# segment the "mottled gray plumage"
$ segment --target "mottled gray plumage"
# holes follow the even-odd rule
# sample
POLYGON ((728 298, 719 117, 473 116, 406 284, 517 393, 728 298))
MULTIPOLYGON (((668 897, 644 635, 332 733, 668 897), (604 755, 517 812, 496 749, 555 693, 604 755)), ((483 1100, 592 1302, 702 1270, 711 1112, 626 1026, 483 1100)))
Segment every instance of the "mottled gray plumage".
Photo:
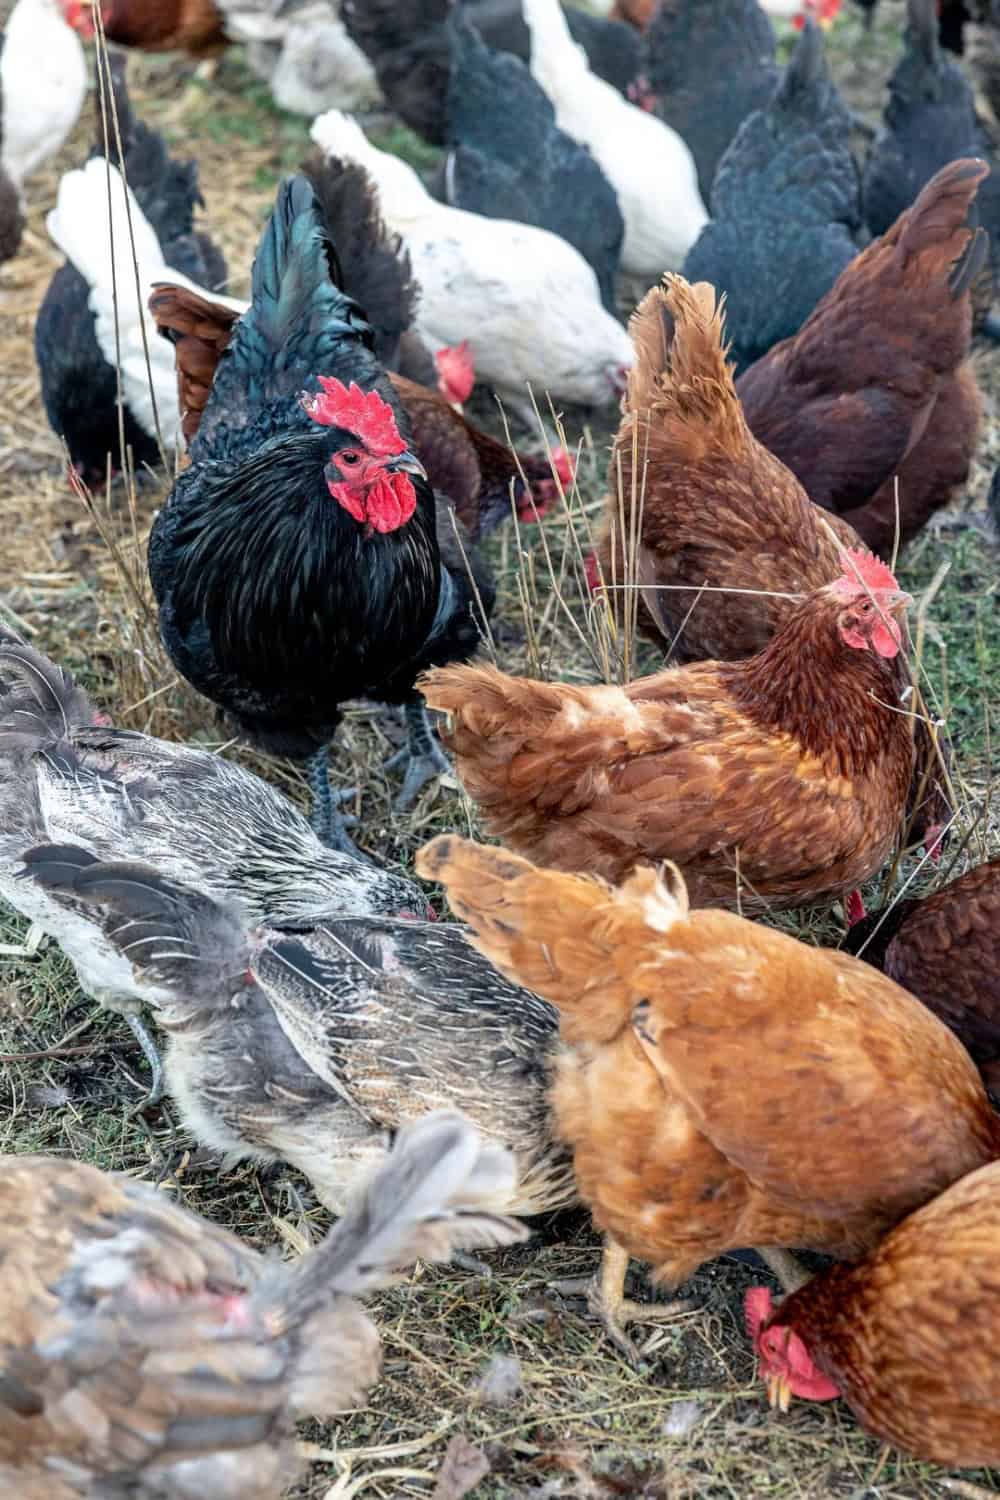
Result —
POLYGON ((708 281, 726 294, 726 328, 738 374, 780 340, 796 333, 857 251, 855 237, 861 222, 858 171, 847 144, 851 118, 827 71, 819 28, 808 19, 781 85, 770 104, 745 120, 719 164, 711 196, 712 218, 685 259, 684 275, 690 282, 708 281))
POLYGON ((339 1213, 360 1164, 382 1156, 395 1129, 438 1108, 459 1109, 489 1138, 513 1150, 519 1177, 515 1195, 494 1205, 500 1210, 528 1215, 576 1201, 570 1161, 552 1140, 547 1093, 550 1063, 558 1035, 556 1012, 545 1001, 507 981, 469 945, 458 925, 333 916, 284 928, 273 924, 251 931, 237 909, 166 879, 146 865, 98 862, 72 846, 47 845, 24 854, 28 875, 54 899, 99 913, 106 938, 141 972, 145 988, 159 993, 158 1020, 171 1037, 165 1065, 168 1085, 187 1127, 200 1139, 235 1158, 284 1159, 306 1174, 327 1206, 339 1213))
POLYGON ((65 673, 9 633, 0 631, 0 896, 57 940, 75 965, 82 988, 96 1000, 127 1012, 154 999, 102 934, 90 911, 73 911, 47 897, 41 887, 18 878, 22 851, 44 840, 70 840, 101 860, 148 860, 170 878, 185 882, 210 895, 238 902, 250 921, 283 920, 330 909, 350 914, 427 913, 427 901, 408 880, 324 846, 303 816, 277 789, 223 756, 95 723, 95 707, 65 673))
POLYGON ((345 1216, 316 1249, 291 1264, 261 1257, 232 1235, 189 1213, 151 1185, 52 1157, 0 1157, 0 1259, 5 1269, 0 1347, 0 1491, 29 1500, 276 1500, 297 1472, 293 1424, 305 1415, 331 1419, 376 1381, 380 1367, 379 1334, 353 1297, 383 1284, 415 1259, 445 1260, 460 1247, 506 1244, 525 1237, 522 1227, 489 1211, 489 1201, 512 1192, 514 1169, 509 1154, 481 1142, 473 1128, 458 1116, 440 1113, 401 1131, 389 1159, 355 1196, 345 1216))

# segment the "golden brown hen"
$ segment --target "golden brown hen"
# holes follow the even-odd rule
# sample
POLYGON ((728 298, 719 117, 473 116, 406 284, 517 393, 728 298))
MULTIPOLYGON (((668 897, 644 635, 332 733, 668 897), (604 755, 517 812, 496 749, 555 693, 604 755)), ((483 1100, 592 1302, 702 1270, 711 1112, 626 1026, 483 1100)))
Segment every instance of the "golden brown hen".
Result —
POLYGON ((656 1280, 677 1287, 705 1260, 737 1247, 805 1247, 852 1259, 871 1249, 886 1230, 967 1172, 993 1159, 1000 1148, 1000 1127, 969 1055, 946 1027, 910 995, 871 968, 839 952, 812 948, 768 927, 723 912, 691 909, 676 871, 672 889, 653 869, 637 870, 619 891, 592 879, 541 870, 506 852, 443 834, 418 854, 419 874, 444 882, 453 912, 469 925, 471 940, 505 974, 558 1006, 563 1047, 552 1096, 557 1129, 572 1149, 579 1191, 612 1244, 601 1291, 609 1329, 617 1335, 634 1309, 621 1305, 621 1279, 628 1253, 652 1263, 656 1280))
POLYGON ((5 1495, 51 1500, 128 1494, 136 1500, 275 1500, 296 1471, 292 1424, 303 1415, 332 1417, 377 1379, 380 1363, 378 1334, 353 1295, 378 1286, 416 1258, 448 1259, 452 1246, 507 1243, 525 1236, 520 1226, 483 1210, 483 1204, 514 1171, 508 1152, 483 1144, 462 1117, 438 1113, 401 1132, 392 1155, 320 1247, 292 1266, 266 1260, 226 1232, 198 1218, 146 1184, 59 1159, 27 1156, 0 1159, 0 1259, 4 1267, 0 1368, 0 1487, 5 1495))
POLYGON ((994 1162, 968 1174, 900 1224, 865 1258, 853 1266, 836 1265, 785 1300, 775 1312, 767 1288, 751 1288, 746 1297, 747 1323, 773 1403, 786 1409, 792 1396, 823 1400, 842 1394, 860 1421, 873 1435, 926 1461, 953 1466, 980 1467, 1000 1465, 1000 1357, 990 1334, 999 1309, 997 1268, 1000 1257, 1000 1163, 994 1162))
POLYGON ((976 226, 975 196, 990 168, 982 160, 959 159, 942 168, 886 234, 872 242, 844 271, 798 333, 773 348, 742 375, 736 386, 751 431, 798 476, 813 502, 841 515, 874 551, 891 552, 895 528, 895 487, 898 479, 901 538, 913 536, 966 478, 977 439, 981 413, 980 395, 968 360, 972 325, 971 292, 989 259, 988 235, 976 226))
POLYGON ((638 861, 670 858, 682 867, 696 903, 755 909, 804 905, 843 895, 880 869, 898 838, 915 759, 910 728, 899 697, 896 664, 903 632, 897 620, 909 602, 884 563, 860 551, 846 554, 842 576, 797 604, 767 646, 747 662, 701 662, 618 686, 582 687, 510 677, 491 667, 456 666, 433 670, 417 682, 429 705, 453 716, 448 739, 466 789, 481 808, 484 825, 519 851, 559 870, 582 870, 619 882, 638 861))

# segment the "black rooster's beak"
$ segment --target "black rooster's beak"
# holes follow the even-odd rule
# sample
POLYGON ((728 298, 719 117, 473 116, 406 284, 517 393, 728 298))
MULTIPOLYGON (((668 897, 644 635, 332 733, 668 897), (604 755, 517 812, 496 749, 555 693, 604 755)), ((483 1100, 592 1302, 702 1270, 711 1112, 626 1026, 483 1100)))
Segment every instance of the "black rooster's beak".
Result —
POLYGON ((392 457, 383 465, 385 472, 392 473, 402 472, 414 474, 426 480, 428 476, 424 467, 416 456, 409 449, 392 457))

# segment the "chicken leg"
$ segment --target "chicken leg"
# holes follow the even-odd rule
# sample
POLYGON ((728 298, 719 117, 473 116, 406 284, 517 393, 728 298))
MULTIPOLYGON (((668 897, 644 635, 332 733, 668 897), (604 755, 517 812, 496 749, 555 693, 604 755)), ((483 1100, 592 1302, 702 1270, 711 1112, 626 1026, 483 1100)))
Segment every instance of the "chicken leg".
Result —
POLYGON ((624 1330, 630 1322, 659 1322, 669 1320, 691 1310, 694 1305, 692 1299, 676 1299, 668 1303, 639 1303, 624 1297, 624 1286, 629 1258, 628 1252, 610 1237, 606 1237, 600 1269, 595 1278, 562 1281, 552 1284, 558 1292, 570 1294, 582 1292, 586 1295, 589 1310, 602 1324, 607 1335, 634 1367, 642 1363, 640 1351, 624 1330))
POLYGON ((425 785, 435 777, 452 769, 449 759, 441 749, 432 731, 423 699, 416 697, 406 702, 404 710, 408 736, 407 743, 384 763, 386 771, 405 770, 403 786, 393 804, 395 812, 405 812, 412 806, 425 785))
POLYGON ((357 818, 340 812, 339 805, 354 798, 357 788, 344 789, 334 792, 329 779, 329 750, 325 747, 309 758, 306 764, 306 772, 313 798, 313 807, 310 822, 317 835, 327 846, 360 860, 366 860, 351 839, 347 830, 357 824, 357 818))
POLYGON ((151 1082, 148 1092, 133 1112, 143 1111, 159 1103, 164 1093, 164 1076, 162 1063, 157 1047, 145 1026, 137 1015, 125 1012, 125 1018, 150 1066, 151 1072, 151 1082))

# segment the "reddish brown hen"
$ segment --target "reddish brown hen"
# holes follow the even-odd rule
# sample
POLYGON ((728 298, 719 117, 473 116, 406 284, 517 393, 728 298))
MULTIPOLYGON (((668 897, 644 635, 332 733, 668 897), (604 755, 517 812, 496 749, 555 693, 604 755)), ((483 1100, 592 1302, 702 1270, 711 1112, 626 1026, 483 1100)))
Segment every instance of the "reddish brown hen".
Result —
POLYGON ((420 875, 444 882, 453 911, 470 926, 470 939, 502 972, 558 1006, 562 1047, 553 1096, 557 1132, 571 1145, 579 1190, 611 1242, 601 1296, 611 1331, 635 1312, 620 1299, 627 1253, 652 1263, 656 1280, 677 1287, 705 1260, 737 1247, 807 1247, 847 1258, 859 1257, 902 1217, 999 1152, 1000 1128, 974 1065, 957 1039, 918 1001, 869 966, 839 952, 809 947, 782 933, 723 911, 690 911, 682 880, 638 869, 619 891, 587 878, 537 869, 506 851, 443 835, 423 848, 416 863, 420 875))
POLYGON ((886 234, 872 242, 844 271, 797 334, 775 346, 739 378, 737 389, 752 432, 797 475, 812 500, 846 518, 869 547, 884 554, 891 551, 895 529, 895 481, 898 476, 901 538, 913 536, 966 478, 978 435, 981 412, 979 392, 968 360, 972 323, 971 292, 989 261, 988 235, 976 226, 975 196, 990 168, 982 161, 962 158, 942 168, 886 234))
POLYGON ((896 661, 902 638, 899 618, 909 601, 885 565, 861 551, 846 554, 843 575, 797 604, 766 647, 747 662, 699 662, 619 686, 582 687, 510 677, 491 667, 453 666, 432 671, 417 682, 429 705, 452 715, 449 739, 466 789, 481 808, 484 826, 524 854, 556 869, 588 871, 618 883, 640 860, 672 859, 682 867, 696 903, 759 909, 803 905, 841 896, 880 869, 898 838, 915 762, 910 724, 900 702, 896 661))
POLYGON ((1000 858, 979 865, 923 900, 904 899, 851 928, 845 948, 876 966, 923 1001, 959 1036, 978 1065, 991 1092, 1000 1098, 1000 858))
POLYGON ((992 1326, 1000 1310, 1000 1162, 972 1171, 900 1224, 865 1258, 853 1266, 836 1265, 785 1300, 775 1312, 767 1288, 752 1288, 746 1299, 747 1323, 773 1403, 786 1410, 792 1396, 823 1400, 842 1394, 863 1426, 875 1436, 926 1461, 957 1467, 992 1467, 1000 1463, 1000 1354, 992 1339, 992 1326))
MULTIPOLYGON (((216 56, 226 48, 227 40, 223 16, 211 0, 103 0, 100 7, 105 37, 111 43, 150 52, 181 50, 196 58, 216 56)), ((93 36, 94 26, 90 6, 73 5, 70 0, 62 0, 68 19, 84 36, 93 36)))

